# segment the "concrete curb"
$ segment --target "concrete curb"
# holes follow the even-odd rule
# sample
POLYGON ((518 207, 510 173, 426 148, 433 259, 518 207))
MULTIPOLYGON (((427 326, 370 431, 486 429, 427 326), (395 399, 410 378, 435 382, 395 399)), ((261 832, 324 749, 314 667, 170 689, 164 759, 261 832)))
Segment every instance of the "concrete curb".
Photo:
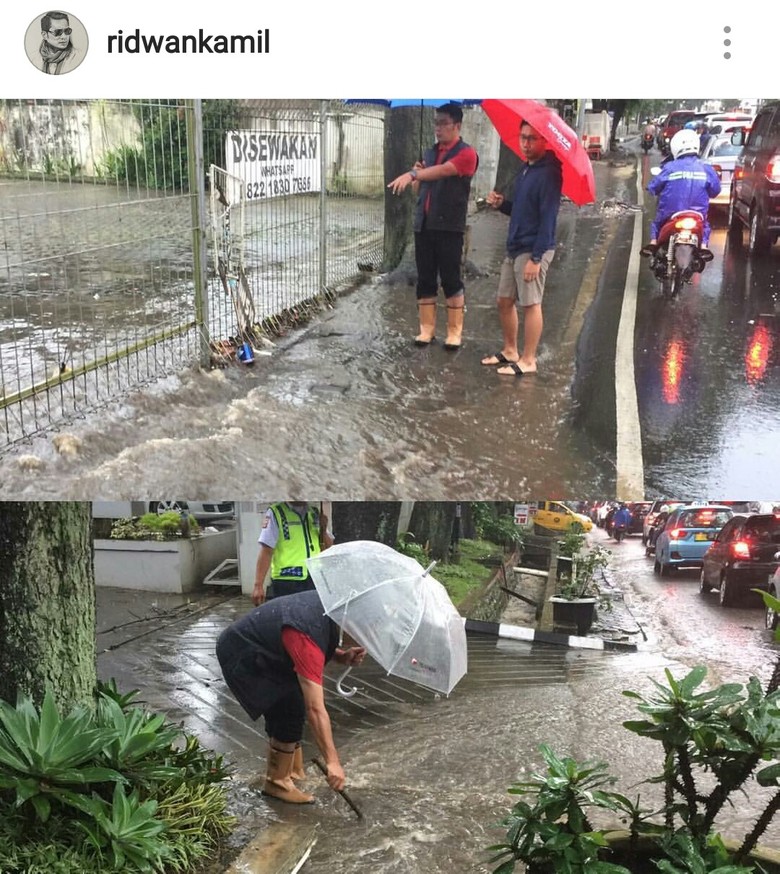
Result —
POLYGON ((264 829, 244 848, 239 856, 226 871, 226 874, 297 874, 306 862, 317 839, 318 825, 299 826, 283 823, 278 823, 264 829))
POLYGON ((565 647, 598 650, 615 650, 627 652, 637 652, 639 648, 638 644, 628 642, 608 640, 600 637, 584 637, 537 630, 532 628, 466 619, 465 624, 466 631, 522 641, 551 644, 565 647))

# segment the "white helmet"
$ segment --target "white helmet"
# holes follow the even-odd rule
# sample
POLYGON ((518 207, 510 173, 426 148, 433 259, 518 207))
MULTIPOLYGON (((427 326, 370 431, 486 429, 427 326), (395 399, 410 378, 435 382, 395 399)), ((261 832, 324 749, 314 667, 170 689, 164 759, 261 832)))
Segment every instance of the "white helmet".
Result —
POLYGON ((670 142, 670 149, 675 159, 687 154, 691 154, 698 155, 700 144, 700 138, 693 130, 683 129, 674 134, 670 142))

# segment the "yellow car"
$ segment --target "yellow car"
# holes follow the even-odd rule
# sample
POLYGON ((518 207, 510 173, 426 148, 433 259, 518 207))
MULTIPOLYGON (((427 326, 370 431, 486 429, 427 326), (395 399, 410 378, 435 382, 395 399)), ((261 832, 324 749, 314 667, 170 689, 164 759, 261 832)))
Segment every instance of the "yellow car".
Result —
POLYGON ((592 520, 587 516, 574 512, 565 505, 556 501, 537 501, 537 509, 533 517, 534 525, 547 530, 565 532, 575 523, 581 525, 584 532, 591 532, 593 525, 592 520))

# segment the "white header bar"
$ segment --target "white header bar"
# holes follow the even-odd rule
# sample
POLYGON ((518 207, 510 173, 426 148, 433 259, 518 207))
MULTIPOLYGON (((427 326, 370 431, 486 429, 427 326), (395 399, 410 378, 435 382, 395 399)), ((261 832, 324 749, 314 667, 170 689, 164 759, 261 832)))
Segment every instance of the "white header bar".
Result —
POLYGON ((106 2, 102 0, 65 0, 65 7, 53 7, 72 16, 70 40, 82 57, 74 70, 51 75, 33 65, 30 56, 39 63, 42 43, 50 65, 57 65, 64 21, 55 21, 43 39, 40 19, 51 7, 7 2, 0 37, 1 97, 19 99, 181 97, 204 98, 369 98, 438 95, 442 90, 478 98, 532 96, 637 98, 760 95, 768 98, 778 78, 769 74, 776 52, 771 14, 756 1, 659 6, 612 0, 589 4, 542 3, 516 6, 492 0, 460 8, 400 0, 384 5, 351 2, 221 3, 106 2))

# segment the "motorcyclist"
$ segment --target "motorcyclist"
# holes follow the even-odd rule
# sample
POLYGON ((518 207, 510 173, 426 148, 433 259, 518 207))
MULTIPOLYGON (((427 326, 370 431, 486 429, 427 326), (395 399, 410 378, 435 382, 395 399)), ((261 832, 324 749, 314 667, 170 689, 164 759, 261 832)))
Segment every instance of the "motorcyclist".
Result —
POLYGON ((647 190, 658 197, 656 214, 651 226, 651 241, 642 251, 646 254, 654 254, 658 247, 657 240, 659 232, 663 225, 674 213, 684 210, 695 210, 703 215, 703 226, 701 247, 706 249, 710 235, 710 227, 707 217, 710 199, 720 194, 721 182, 713 167, 701 161, 698 156, 699 148, 699 138, 693 130, 684 129, 673 135, 670 145, 672 160, 664 163, 660 173, 649 182, 647 190))
POLYGON ((657 128, 650 118, 646 118, 644 121, 643 134, 642 132, 643 137, 651 137, 654 141, 656 137, 657 133, 657 128))
POLYGON ((627 532, 632 519, 630 511, 625 503, 621 503, 614 515, 612 522, 613 530, 622 526, 627 532))

